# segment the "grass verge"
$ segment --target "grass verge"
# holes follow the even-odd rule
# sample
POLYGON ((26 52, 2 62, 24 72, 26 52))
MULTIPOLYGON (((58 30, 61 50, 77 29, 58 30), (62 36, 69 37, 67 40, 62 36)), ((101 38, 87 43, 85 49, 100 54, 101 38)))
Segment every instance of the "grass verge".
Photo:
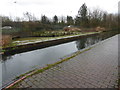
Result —
POLYGON ((81 35, 79 36, 92 34, 101 33, 99 32, 88 32, 86 33, 81 33, 74 35, 67 35, 54 37, 33 37, 21 38, 13 40, 12 40, 11 44, 9 44, 5 46, 1 47, 4 48, 11 47, 19 45, 29 44, 43 41, 49 40, 58 39, 71 36, 74 36, 81 35))

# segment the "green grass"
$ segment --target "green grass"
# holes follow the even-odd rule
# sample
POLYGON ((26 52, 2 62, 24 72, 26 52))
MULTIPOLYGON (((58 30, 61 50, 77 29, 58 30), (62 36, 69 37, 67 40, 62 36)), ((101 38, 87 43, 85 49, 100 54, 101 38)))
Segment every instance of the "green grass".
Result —
MULTIPOLYGON (((37 41, 45 41, 45 40, 60 39, 60 38, 68 37, 68 36, 76 36, 76 35, 87 35, 87 34, 93 34, 97 32, 81 33, 75 35, 64 35, 64 36, 58 36, 58 37, 28 37, 28 38, 19 38, 19 39, 13 40, 12 44, 16 44, 16 45, 22 45, 27 43, 33 43, 37 41)), ((97 33, 98 33, 98 32, 97 33)))

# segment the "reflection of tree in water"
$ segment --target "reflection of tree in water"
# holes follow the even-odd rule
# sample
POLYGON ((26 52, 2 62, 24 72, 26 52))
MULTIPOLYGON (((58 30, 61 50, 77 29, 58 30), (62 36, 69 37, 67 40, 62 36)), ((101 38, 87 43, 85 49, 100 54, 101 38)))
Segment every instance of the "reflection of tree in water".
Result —
POLYGON ((7 60, 12 59, 12 56, 2 56, 2 62, 6 61, 7 60))
POLYGON ((116 31, 108 31, 110 32, 105 32, 101 33, 98 35, 93 36, 85 38, 81 38, 81 39, 76 41, 76 46, 78 49, 79 50, 94 44, 99 42, 100 41, 101 41, 110 37, 113 36, 119 32, 116 31))
POLYGON ((76 41, 76 46, 78 49, 79 50, 85 48, 86 38, 82 38, 82 39, 76 41))
POLYGON ((112 30, 114 31, 104 32, 99 34, 99 35, 102 39, 103 40, 113 36, 119 33, 117 32, 119 31, 116 31, 112 30))
POLYGON ((76 41, 76 46, 78 49, 79 50, 92 45, 102 40, 101 39, 99 36, 92 36, 94 37, 83 38, 79 40, 76 41))

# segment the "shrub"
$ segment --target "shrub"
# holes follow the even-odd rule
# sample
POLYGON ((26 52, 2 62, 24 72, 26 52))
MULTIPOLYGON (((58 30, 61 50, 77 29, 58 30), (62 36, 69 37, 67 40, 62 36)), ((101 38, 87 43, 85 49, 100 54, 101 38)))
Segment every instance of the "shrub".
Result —
POLYGON ((8 35, 4 35, 0 36, 0 46, 5 46, 9 44, 10 44, 10 43, 12 40, 12 36, 8 35))

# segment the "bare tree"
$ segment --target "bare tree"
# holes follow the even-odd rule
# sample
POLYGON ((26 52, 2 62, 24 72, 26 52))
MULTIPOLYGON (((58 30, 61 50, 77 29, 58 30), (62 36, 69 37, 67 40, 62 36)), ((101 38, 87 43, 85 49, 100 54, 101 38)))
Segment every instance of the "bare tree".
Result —
POLYGON ((27 21, 36 21, 37 20, 36 17, 29 12, 25 12, 27 13, 23 13, 24 16, 27 21))
POLYGON ((92 11, 89 10, 89 16, 88 14, 90 22, 90 26, 94 27, 101 26, 101 23, 103 19, 104 11, 103 11, 99 9, 95 9, 92 11))

